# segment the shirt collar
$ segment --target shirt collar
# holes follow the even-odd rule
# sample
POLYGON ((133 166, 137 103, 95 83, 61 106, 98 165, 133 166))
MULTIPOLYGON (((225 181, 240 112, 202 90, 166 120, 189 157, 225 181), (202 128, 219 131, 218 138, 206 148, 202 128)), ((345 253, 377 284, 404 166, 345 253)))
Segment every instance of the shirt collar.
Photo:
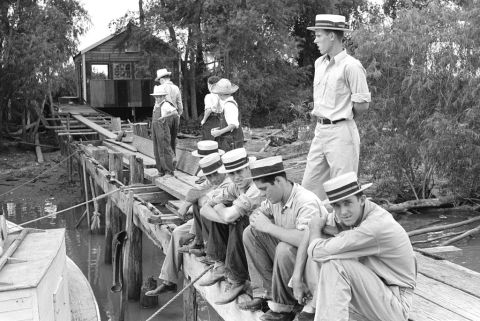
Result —
POLYGON ((331 62, 333 59, 333 63, 335 63, 339 62, 344 59, 347 55, 346 49, 343 49, 343 50, 333 57, 334 58, 329 59, 328 53, 322 56, 325 62, 331 62))
POLYGON ((292 206, 293 201, 298 191, 298 186, 300 186, 296 183, 293 183, 293 186, 289 197, 286 203, 284 204, 283 209, 287 208, 291 208, 292 206))

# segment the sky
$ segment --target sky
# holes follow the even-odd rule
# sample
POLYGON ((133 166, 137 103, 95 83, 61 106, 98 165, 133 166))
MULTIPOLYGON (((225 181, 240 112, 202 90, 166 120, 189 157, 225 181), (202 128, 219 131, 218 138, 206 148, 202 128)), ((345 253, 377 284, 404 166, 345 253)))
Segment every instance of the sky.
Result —
POLYGON ((79 38, 80 43, 77 49, 82 50, 100 40, 113 33, 115 30, 109 30, 108 26, 109 22, 124 15, 128 11, 138 11, 138 0, 80 0, 80 2, 87 11, 91 21, 90 28, 88 32, 79 38))

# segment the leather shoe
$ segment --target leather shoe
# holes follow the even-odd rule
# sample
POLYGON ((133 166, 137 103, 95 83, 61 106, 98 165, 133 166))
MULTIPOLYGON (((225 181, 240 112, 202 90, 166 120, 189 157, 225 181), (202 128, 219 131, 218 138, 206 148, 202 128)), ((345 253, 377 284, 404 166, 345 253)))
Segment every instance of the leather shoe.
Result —
POLYGON ((161 294, 161 293, 172 292, 176 292, 177 288, 176 284, 172 284, 168 285, 164 283, 162 283, 162 284, 158 286, 153 290, 148 291, 144 294, 147 296, 157 296, 161 294))
POLYGON ((301 312, 297 314, 294 320, 295 321, 313 321, 315 316, 315 313, 310 313, 303 311, 301 311, 301 312))
POLYGON ((214 302, 216 304, 220 305, 227 304, 233 301, 244 291, 245 287, 245 283, 233 283, 229 281, 227 281, 222 292, 223 292, 221 296, 222 298, 214 302))
POLYGON ((260 320, 265 321, 291 321, 295 318, 295 313, 293 312, 275 312, 269 309, 266 313, 261 316, 260 315, 260 320))
POLYGON ((214 267, 211 271, 208 272, 198 284, 200 285, 198 286, 210 286, 215 284, 216 283, 225 279, 225 266, 223 263, 222 265, 214 267))
POLYGON ((254 311, 264 310, 268 310, 267 306, 268 308, 267 300, 263 298, 253 298, 252 300, 240 303, 238 305, 241 310, 254 311))

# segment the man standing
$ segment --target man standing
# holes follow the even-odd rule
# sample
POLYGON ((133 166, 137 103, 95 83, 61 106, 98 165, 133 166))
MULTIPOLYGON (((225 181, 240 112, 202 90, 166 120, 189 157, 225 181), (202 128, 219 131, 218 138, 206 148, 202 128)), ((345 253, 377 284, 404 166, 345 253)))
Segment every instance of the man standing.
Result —
POLYGON ((168 94, 164 86, 155 86, 154 91, 151 95, 155 97, 155 104, 152 116, 152 136, 156 166, 159 175, 161 176, 174 174, 175 166, 175 154, 171 143, 176 137, 178 117, 177 109, 165 98, 168 94))
POLYGON ((170 79, 171 72, 167 71, 167 69, 158 69, 157 72, 157 76, 155 80, 160 83, 160 85, 164 87, 167 92, 166 100, 170 102, 177 110, 178 114, 173 125, 171 129, 171 146, 174 153, 176 153, 176 140, 178 129, 179 131, 180 118, 183 113, 183 107, 181 93, 179 87, 174 84, 170 79))
POLYGON ((259 190, 265 193, 266 199, 259 208, 250 217, 250 225, 244 230, 243 239, 253 294, 253 300, 239 304, 240 309, 247 310, 258 310, 264 307, 267 301, 270 310, 259 318, 264 321, 291 321, 294 317, 296 300, 291 289, 288 285, 297 264, 302 264, 302 271, 305 267, 305 260, 297 256, 297 249, 305 237, 309 221, 314 217, 322 215, 326 216, 327 212, 320 200, 314 193, 287 179, 281 156, 274 156, 257 161, 250 165, 253 180, 259 190))
POLYGON ((307 254, 320 265, 318 284, 315 321, 349 321, 349 305, 370 321, 407 321, 411 307, 414 289, 416 285, 416 259, 408 235, 400 224, 396 222, 390 213, 367 199, 362 192, 372 184, 360 186, 355 173, 351 172, 339 176, 326 182, 324 186, 329 202, 335 210, 326 217, 314 217, 309 224, 310 242, 307 254), (333 237, 326 237, 323 233, 327 227, 337 227, 337 234, 333 237))
POLYGON ((315 31, 315 41, 322 55, 315 63, 315 72, 313 88, 314 106, 312 115, 316 117, 317 125, 308 156, 302 184, 306 188, 314 192, 321 200, 325 200, 326 196, 322 184, 329 179, 344 173, 353 171, 358 173, 358 168, 360 148, 360 139, 354 118, 363 113, 368 109, 371 97, 366 80, 366 72, 359 61, 346 53, 342 43, 344 32, 349 30, 344 17, 339 15, 320 14, 316 16, 316 25, 307 29, 315 31))

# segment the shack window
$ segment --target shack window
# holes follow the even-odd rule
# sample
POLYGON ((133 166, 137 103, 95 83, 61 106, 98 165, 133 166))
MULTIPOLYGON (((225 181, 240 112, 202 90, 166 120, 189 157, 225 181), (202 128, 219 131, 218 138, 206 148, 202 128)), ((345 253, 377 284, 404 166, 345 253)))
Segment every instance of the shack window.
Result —
POLYGON ((92 64, 92 68, 91 79, 109 79, 108 68, 108 64, 92 64))
POLYGON ((131 79, 132 77, 131 68, 131 64, 129 63, 113 63, 113 79, 131 79))

